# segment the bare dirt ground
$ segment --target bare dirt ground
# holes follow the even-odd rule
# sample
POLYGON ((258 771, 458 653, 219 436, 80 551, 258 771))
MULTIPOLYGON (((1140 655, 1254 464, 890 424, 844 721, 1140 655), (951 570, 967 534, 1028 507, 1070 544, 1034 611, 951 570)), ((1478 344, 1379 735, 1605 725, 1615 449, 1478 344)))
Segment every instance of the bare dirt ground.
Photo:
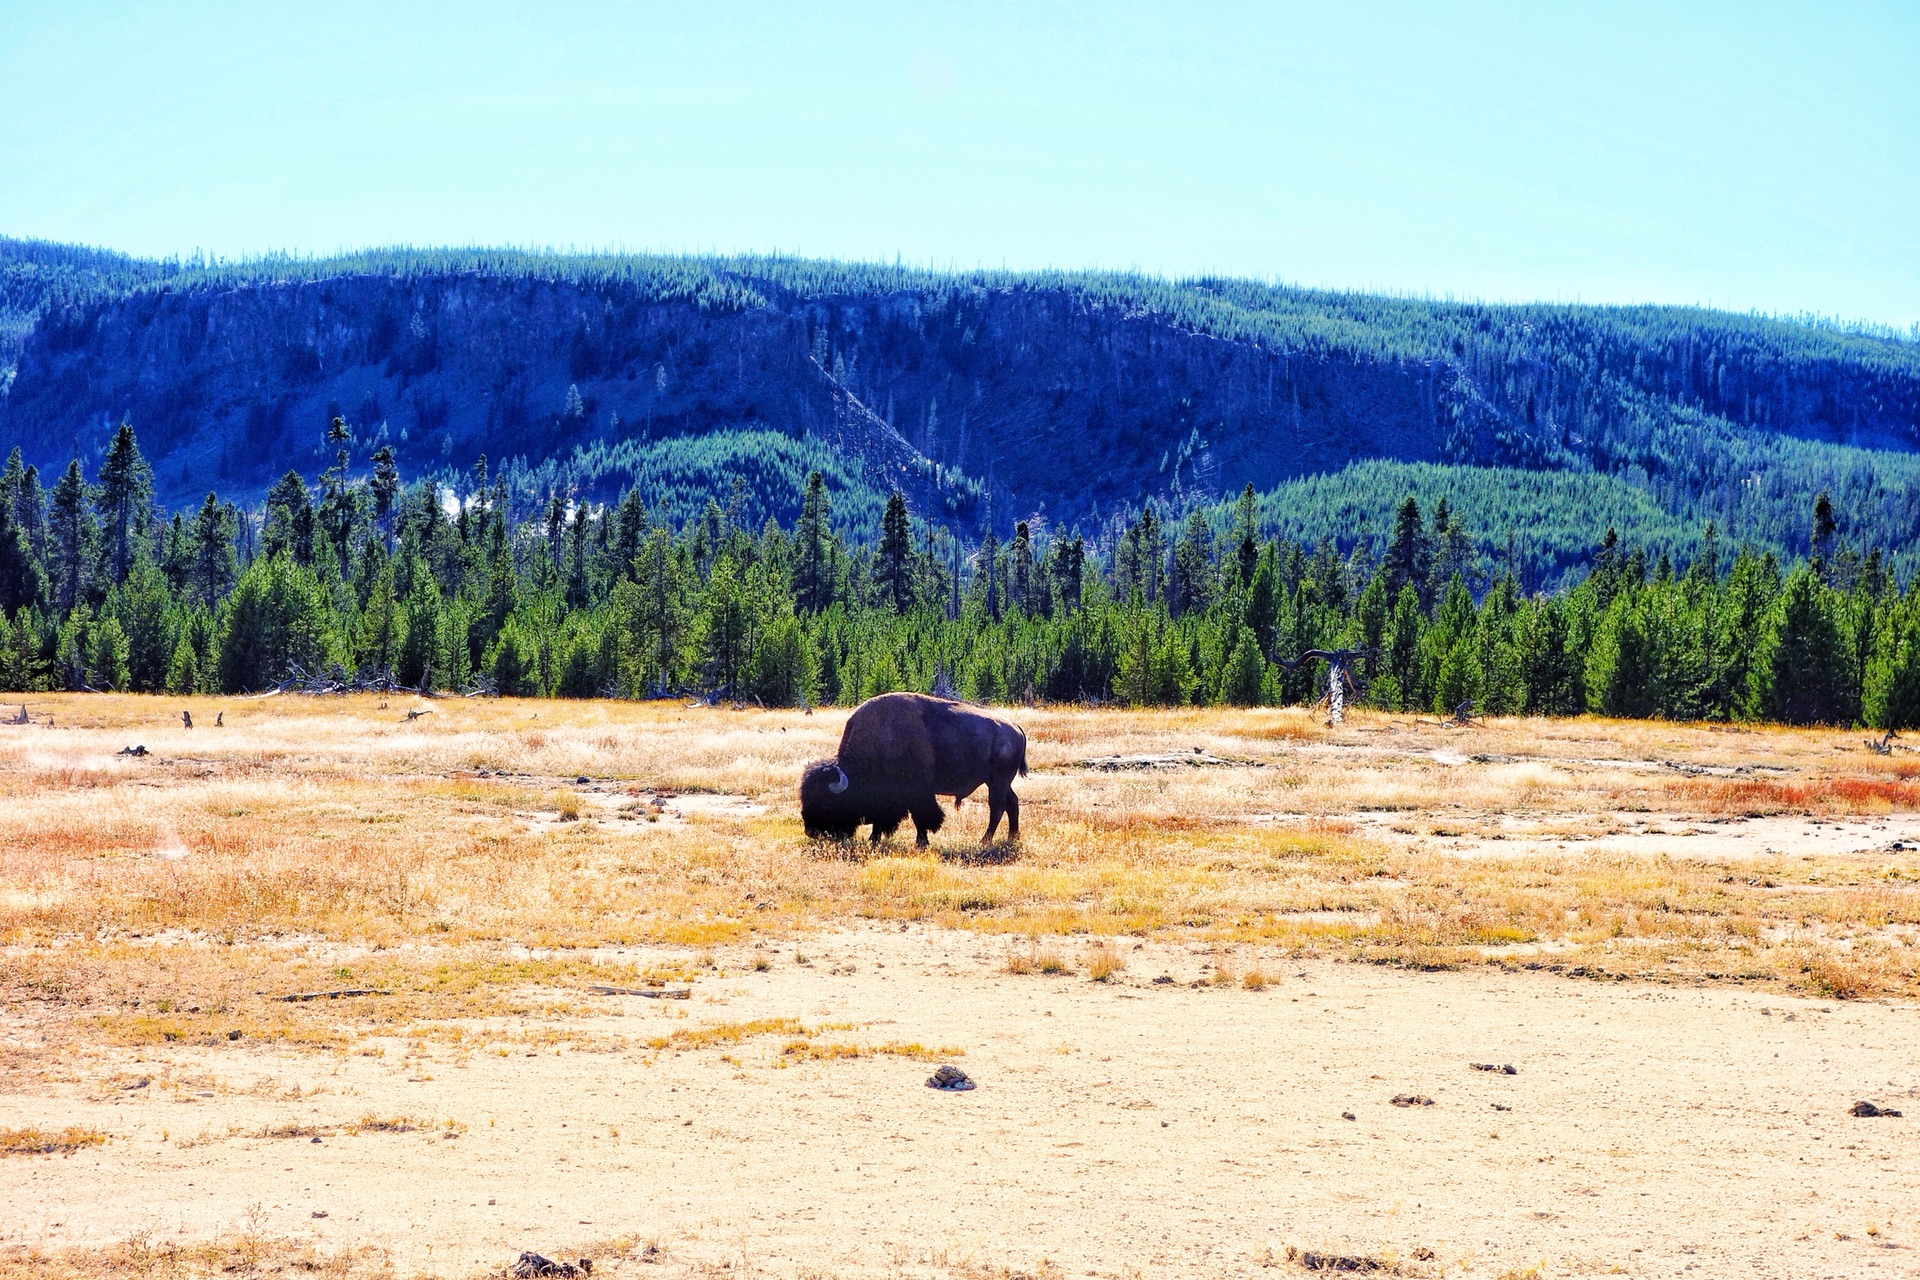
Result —
POLYGON ((605 704, 440 702, 413 723, 370 699, 194 703, 195 731, 154 699, 68 698, 47 703, 56 725, 0 731, 0 1275, 479 1275, 531 1249, 625 1276, 1263 1276, 1337 1265, 1428 1275, 1920 1275, 1919 760, 1866 752, 1857 735, 1592 722, 1500 722, 1461 732, 1409 717, 1364 716, 1334 732, 1297 713, 1015 711, 1034 739, 1022 845, 980 847, 981 806, 963 807, 930 852, 820 848, 801 838, 789 796, 798 762, 830 751, 841 717, 605 704), (965 1068, 979 1088, 942 1094, 922 1083, 942 1061, 965 1068), (1906 1117, 1854 1117, 1862 1099, 1906 1117))

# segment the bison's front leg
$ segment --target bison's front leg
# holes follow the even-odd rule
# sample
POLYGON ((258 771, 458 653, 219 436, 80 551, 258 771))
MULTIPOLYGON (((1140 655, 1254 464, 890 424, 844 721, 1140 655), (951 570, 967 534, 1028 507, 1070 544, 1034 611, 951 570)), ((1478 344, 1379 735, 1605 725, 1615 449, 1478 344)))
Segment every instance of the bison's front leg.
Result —
POLYGON ((916 801, 910 811, 916 827, 916 846, 921 848, 929 847, 929 834, 940 829, 944 821, 944 812, 940 807, 936 796, 929 794, 916 801))

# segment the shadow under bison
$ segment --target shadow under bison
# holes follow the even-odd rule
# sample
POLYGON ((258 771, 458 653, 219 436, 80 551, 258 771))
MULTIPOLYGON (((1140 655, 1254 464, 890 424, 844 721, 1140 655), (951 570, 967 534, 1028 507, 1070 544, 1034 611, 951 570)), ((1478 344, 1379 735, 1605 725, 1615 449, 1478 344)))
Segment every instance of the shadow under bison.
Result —
POLYGON ((890 693, 870 699, 854 711, 845 725, 836 759, 811 762, 802 773, 799 807, 808 836, 850 840, 862 824, 870 824, 875 844, 893 833, 910 816, 916 825, 917 846, 926 847, 929 835, 941 828, 946 817, 936 797, 947 794, 958 803, 983 785, 988 789, 989 823, 983 840, 992 841, 1004 813, 1010 840, 1019 837, 1019 801, 1012 789, 1013 778, 1027 774, 1025 733, 1017 726, 978 707, 916 693, 890 693))

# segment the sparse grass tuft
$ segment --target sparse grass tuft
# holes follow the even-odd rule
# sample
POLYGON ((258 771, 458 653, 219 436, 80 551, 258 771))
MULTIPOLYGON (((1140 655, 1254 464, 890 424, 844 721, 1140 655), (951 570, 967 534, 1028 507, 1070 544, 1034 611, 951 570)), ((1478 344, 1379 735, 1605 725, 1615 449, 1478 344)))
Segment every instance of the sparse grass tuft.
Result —
POLYGON ((1086 959, 1088 976, 1095 982, 1109 982, 1127 969, 1126 959, 1111 940, 1102 940, 1089 946, 1086 959))
POLYGON ((1061 953, 1050 945, 1044 946, 1036 939, 1030 939, 1024 950, 1017 948, 1011 949, 1003 966, 1004 972, 1015 975, 1041 974, 1050 975, 1071 975, 1074 971, 1073 967, 1061 953))

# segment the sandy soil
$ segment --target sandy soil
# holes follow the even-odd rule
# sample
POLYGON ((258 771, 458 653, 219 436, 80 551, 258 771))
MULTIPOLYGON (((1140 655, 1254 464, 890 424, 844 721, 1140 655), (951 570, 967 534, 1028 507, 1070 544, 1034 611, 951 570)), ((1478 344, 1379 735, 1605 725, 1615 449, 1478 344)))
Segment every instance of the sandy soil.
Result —
MULTIPOLYGON (((617 1274, 940 1275, 1007 1269, 1032 1275, 1244 1275, 1285 1261, 1288 1245, 1400 1263, 1411 1274, 1596 1273, 1803 1276, 1920 1275, 1920 1009, 1905 1003, 1807 1001, 1731 988, 1607 982, 1487 969, 1426 973, 1183 944, 1121 942, 1128 969, 1114 982, 1004 972, 1007 941, 918 926, 862 927, 784 945, 719 951, 724 976, 700 979, 686 1003, 609 997, 600 1017, 525 1021, 579 1039, 500 1055, 393 1038, 384 1057, 279 1053, 255 1045, 95 1051, 68 1085, 0 1095, 0 1127, 97 1126, 111 1141, 71 1156, 0 1160, 0 1245, 104 1244, 134 1234, 197 1239, 234 1230, 391 1248, 398 1273, 466 1274, 502 1266, 524 1248, 564 1257, 594 1251, 617 1274), (951 1095, 922 1087, 934 1063, 886 1054, 782 1066, 780 1034, 684 1052, 633 1047, 662 1031, 766 1018, 800 1019, 821 1043, 954 1045, 978 1089, 951 1095), (1265 991, 1208 984, 1215 962, 1275 978, 1265 991), (414 1132, 347 1132, 367 1115, 422 1118, 414 1132), (606 1241, 625 1237, 658 1246, 656 1261, 608 1258, 606 1241), (1906 1110, 1905 1119, 1850 1117, 1858 1098, 1906 1110), (290 1124, 319 1128, 322 1139, 256 1136, 290 1124), (1514 1076, 1473 1070, 1472 1062, 1513 1063, 1514 1076), (1432 1106, 1393 1107, 1395 1094, 1425 1095, 1432 1106)), ((10 1040, 36 1035, 32 1010, 6 1010, 10 1040)), ((1081 966, 1083 944, 1061 940, 1059 954, 1081 966)))

